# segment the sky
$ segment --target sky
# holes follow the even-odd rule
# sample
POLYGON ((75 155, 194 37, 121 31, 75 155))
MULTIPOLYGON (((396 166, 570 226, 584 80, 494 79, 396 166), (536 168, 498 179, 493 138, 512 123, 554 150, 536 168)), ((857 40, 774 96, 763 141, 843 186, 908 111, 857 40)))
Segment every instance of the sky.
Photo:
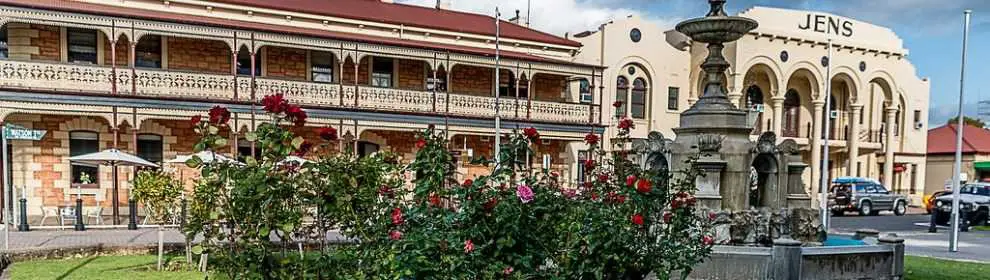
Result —
MULTIPOLYGON (((957 114, 963 34, 963 10, 972 9, 973 13, 968 51, 964 100, 966 116, 975 116, 981 111, 977 101, 990 99, 990 32, 990 0, 729 0, 726 8, 728 13, 733 14, 755 5, 827 12, 890 28, 902 38, 905 46, 909 51, 908 59, 916 66, 919 77, 928 77, 931 82, 930 128, 940 126, 957 114)), ((704 15, 708 9, 707 1, 701 0, 532 0, 531 5, 531 27, 562 36, 567 32, 571 34, 592 29, 609 20, 634 14, 668 28, 685 19, 704 15)), ((497 5, 506 19, 512 17, 518 8, 525 16, 528 0, 440 0, 451 3, 451 9, 491 14, 497 5)), ((434 7, 437 0, 396 0, 396 2, 434 7)), ((986 109, 982 110, 990 115, 990 105, 986 109)), ((990 120, 990 116, 983 116, 983 120, 990 120)))

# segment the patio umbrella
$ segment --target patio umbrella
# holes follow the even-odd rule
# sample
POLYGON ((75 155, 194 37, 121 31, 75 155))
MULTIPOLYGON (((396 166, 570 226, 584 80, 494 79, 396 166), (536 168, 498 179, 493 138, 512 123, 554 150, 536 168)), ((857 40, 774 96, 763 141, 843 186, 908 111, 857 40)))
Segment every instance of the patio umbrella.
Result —
POLYGON ((112 212, 114 219, 114 225, 119 225, 118 179, 117 166, 159 167, 158 165, 131 154, 126 153, 116 149, 108 149, 103 151, 99 152, 70 157, 69 162, 77 163, 99 165, 107 165, 112 167, 113 183, 112 196, 113 194, 112 207, 112 212))

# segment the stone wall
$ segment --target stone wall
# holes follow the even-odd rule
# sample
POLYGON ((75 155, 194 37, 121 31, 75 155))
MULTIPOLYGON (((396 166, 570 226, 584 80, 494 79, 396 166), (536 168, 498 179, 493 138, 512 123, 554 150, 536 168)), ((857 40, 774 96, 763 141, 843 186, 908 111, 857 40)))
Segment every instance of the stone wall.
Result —
POLYGON ((167 39, 168 51, 168 68, 174 70, 204 72, 222 74, 231 74, 231 53, 230 49, 224 42, 218 41, 186 38, 170 37, 167 39))
POLYGON ((422 61, 414 60, 398 59, 400 60, 396 60, 398 64, 397 87, 401 89, 418 90, 425 90, 425 80, 427 75, 429 75, 426 64, 422 61))
POLYGON ((568 101, 567 99, 563 94, 566 90, 566 78, 562 76, 543 74, 534 75, 530 91, 533 95, 533 100, 560 102, 568 101))
POLYGON ((717 244, 724 244, 754 246, 770 246, 774 240, 785 237, 797 240, 805 244, 819 245, 824 241, 825 233, 822 229, 818 210, 807 208, 783 209, 775 211, 764 208, 755 210, 730 211, 722 210, 704 210, 700 213, 715 213, 717 218, 714 222, 715 230, 715 240, 717 244))
POLYGON ((266 58, 266 76, 274 78, 298 80, 307 80, 307 50, 279 47, 265 47, 264 50, 266 58))

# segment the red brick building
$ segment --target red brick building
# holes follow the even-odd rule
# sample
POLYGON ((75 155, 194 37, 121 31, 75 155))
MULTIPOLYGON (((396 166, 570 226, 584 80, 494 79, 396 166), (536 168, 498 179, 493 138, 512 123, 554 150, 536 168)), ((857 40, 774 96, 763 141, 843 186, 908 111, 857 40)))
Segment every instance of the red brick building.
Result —
MULTIPOLYGON (((191 152, 195 137, 187 120, 219 104, 232 109, 230 147, 223 152, 242 157, 253 150, 249 143, 240 139, 260 123, 256 105, 264 95, 280 93, 307 109, 311 127, 336 126, 361 155, 384 150, 397 152, 408 161, 416 151, 411 142, 415 133, 433 124, 448 131, 454 150, 477 156, 490 156, 493 144, 496 93, 500 95, 503 134, 519 127, 536 127, 545 138, 534 147, 540 157, 550 157, 551 169, 576 177, 576 159, 585 133, 602 130, 599 101, 602 67, 570 63, 580 43, 501 21, 500 46, 500 80, 495 83, 495 20, 489 16, 369 0, 298 0, 276 1, 242 0, 205 1, 115 0, 0 0, 0 118, 4 122, 49 132, 42 141, 11 141, 12 162, 7 168, 16 194, 27 193, 30 215, 75 200, 78 186, 87 207, 107 206, 115 199, 125 206, 130 168, 120 168, 120 197, 110 196, 110 168, 70 165, 68 156, 115 147, 160 163, 191 152), (83 172, 94 177, 93 183, 81 182, 83 172)), ((464 176, 471 176, 484 168, 460 163, 464 176)))

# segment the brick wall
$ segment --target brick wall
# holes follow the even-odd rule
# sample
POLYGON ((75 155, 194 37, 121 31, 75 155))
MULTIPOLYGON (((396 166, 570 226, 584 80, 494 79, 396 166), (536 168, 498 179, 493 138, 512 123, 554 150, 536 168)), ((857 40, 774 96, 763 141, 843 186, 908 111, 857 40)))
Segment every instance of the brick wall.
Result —
POLYGON ((481 96, 493 96, 492 89, 493 91, 494 69, 488 68, 465 65, 457 65, 452 68, 451 74, 449 92, 454 93, 481 96))
POLYGON ((279 78, 299 80, 307 80, 307 51, 305 50, 280 47, 265 47, 267 67, 267 76, 275 78, 279 78))
POLYGON ((61 61, 60 41, 61 42, 60 28, 55 26, 51 26, 21 23, 10 23, 6 25, 8 32, 8 43, 9 57, 13 59, 26 60, 61 61))
POLYGON ((566 90, 566 78, 562 76, 543 74, 538 74, 533 77, 532 85, 530 91, 533 95, 533 100, 560 102, 566 101, 566 98, 561 97, 561 93, 566 90))
POLYGON ((188 71, 205 72, 227 74, 231 73, 231 65, 230 48, 223 42, 218 41, 184 38, 170 37, 167 39, 168 51, 168 63, 169 69, 188 71))
MULTIPOLYGON (((359 76, 358 85, 370 85, 370 74, 369 69, 370 61, 370 57, 364 57, 359 64, 358 74, 359 76)), ((342 71, 341 77, 343 82, 342 83, 346 85, 354 85, 354 63, 349 58, 344 64, 342 71)))
POLYGON ((400 59, 397 60, 398 66, 397 83, 397 87, 401 89, 418 90, 425 90, 425 78, 428 74, 426 63, 418 60, 410 60, 400 59))
MULTIPOLYGON (((119 66, 125 67, 129 65, 130 56, 129 58, 130 44, 126 37, 120 37, 116 45, 116 64, 119 66)), ((103 57, 103 65, 111 65, 112 61, 111 54, 111 45, 109 40, 103 40, 104 44, 103 49, 104 56, 103 57)), ((101 32, 99 36, 103 36, 101 32)))

